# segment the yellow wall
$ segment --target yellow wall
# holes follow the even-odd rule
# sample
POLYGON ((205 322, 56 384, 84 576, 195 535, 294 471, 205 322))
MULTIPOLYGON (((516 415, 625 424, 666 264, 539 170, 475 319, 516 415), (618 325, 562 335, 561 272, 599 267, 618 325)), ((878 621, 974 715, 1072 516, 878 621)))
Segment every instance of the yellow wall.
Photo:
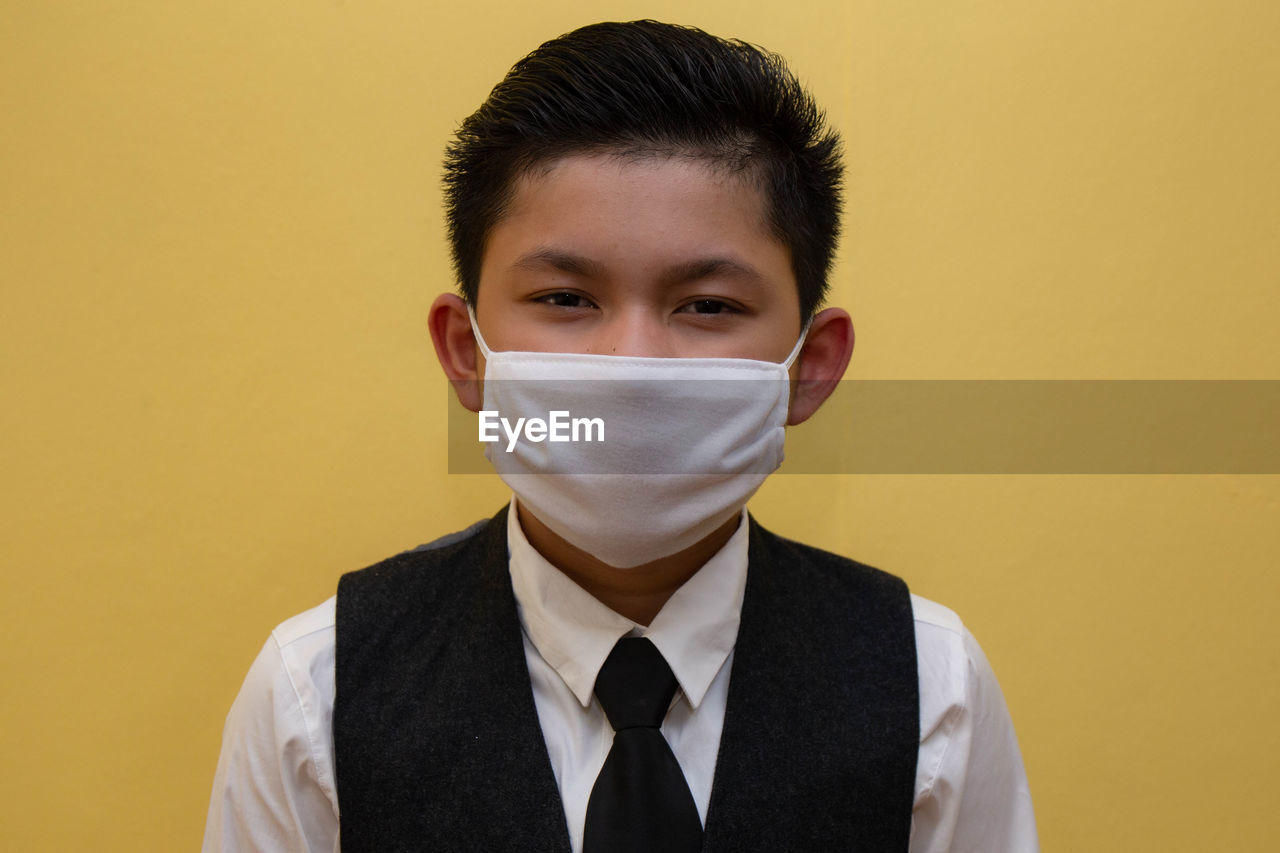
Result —
MULTIPOLYGON (((1280 6, 1270 2, 1181 0, 752 3, 734 1, 486 3, 199 0, 70 4, 9 0, 0 14, 0 455, 4 594, 0 602, 0 850, 183 850, 198 846, 223 717, 248 664, 275 623, 329 596, 339 574, 488 515, 504 496, 496 479, 444 474, 444 384, 423 329, 428 302, 450 284, 441 227, 438 159, 449 132, 518 56, 542 40, 590 20, 650 16, 690 22, 782 51, 848 138, 850 205, 834 300, 853 309, 860 336, 852 376, 866 378, 1280 378, 1277 236, 1280 232, 1280 6)), ((1064 851, 1264 850, 1274 846, 1280 659, 1272 614, 1280 589, 1280 478, 1256 476, 777 477, 753 505, 771 527, 895 571, 965 616, 1000 674, 1021 738, 1046 849, 1064 851)))

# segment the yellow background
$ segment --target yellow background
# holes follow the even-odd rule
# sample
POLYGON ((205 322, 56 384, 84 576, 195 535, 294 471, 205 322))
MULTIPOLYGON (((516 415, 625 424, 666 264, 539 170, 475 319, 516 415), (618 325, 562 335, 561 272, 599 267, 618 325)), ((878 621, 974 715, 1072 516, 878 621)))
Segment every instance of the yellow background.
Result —
MULTIPOLYGON (((860 337, 851 376, 862 378, 1279 378, 1280 5, 1262 0, 826 2, 484 3, 216 0, 66 3, 7 0, 0 12, 0 457, 4 592, 0 610, 0 848, 7 851, 182 850, 198 847, 224 715, 251 660, 275 623, 330 596, 339 574, 489 515, 505 496, 496 478, 444 474, 444 384, 424 331, 428 302, 449 285, 437 176, 443 143, 513 61, 541 41, 591 20, 654 16, 762 43, 789 57, 848 141, 849 204, 834 301, 853 310, 860 337)), ((890 569, 964 616, 999 673, 1021 740, 1046 851, 1274 850, 1280 671, 1274 613, 1280 587, 1280 478, 1256 476, 775 477, 752 506, 771 528, 890 569)))

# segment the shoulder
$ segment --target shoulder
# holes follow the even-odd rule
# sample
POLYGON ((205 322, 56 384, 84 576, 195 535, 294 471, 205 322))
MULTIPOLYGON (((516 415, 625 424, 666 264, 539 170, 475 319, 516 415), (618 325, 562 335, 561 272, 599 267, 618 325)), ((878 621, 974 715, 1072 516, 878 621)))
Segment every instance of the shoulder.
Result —
POLYGON ((313 757, 318 757, 322 770, 328 769, 328 762, 323 754, 327 740, 326 731, 333 701, 335 597, 283 622, 274 629, 250 668, 229 719, 250 730, 266 726, 278 736, 285 732, 313 757))
POLYGON ((941 604, 913 593, 911 597, 914 619, 918 625, 926 626, 928 630, 935 630, 950 636, 960 636, 965 630, 962 620, 954 611, 941 604))
POLYGON ((1000 686, 978 642, 954 612, 935 602, 913 595, 920 687, 920 743, 918 755, 913 840, 923 850, 967 849, 1035 851, 1038 847, 1029 790, 1015 732, 1000 686))
POLYGON ((945 695, 949 704, 970 705, 977 692, 995 685, 994 675, 978 642, 956 613, 943 605, 913 593, 911 599, 920 670, 922 697, 927 683, 933 693, 945 695))
MULTIPOLYGON (((337 803, 332 737, 340 596, 335 596, 277 625, 253 662, 227 717, 206 830, 205 849, 278 849, 281 839, 291 839, 290 849, 333 849, 337 831, 337 803)), ((444 553, 474 540, 487 521, 393 557, 347 577, 397 573, 430 560, 424 555, 444 553)))
MULTIPOLYGON (((333 596, 320 604, 288 619, 276 626, 249 674, 259 682, 263 691, 278 694, 294 694, 294 698, 327 721, 327 715, 332 706, 338 596, 333 596)), ((347 574, 343 579, 398 571, 420 564, 424 555, 444 553, 469 541, 490 522, 483 520, 459 532, 452 533, 394 556, 365 569, 347 574)))
POLYGON ((279 649, 291 648, 305 645, 333 630, 336 597, 330 597, 326 601, 279 624, 271 633, 272 640, 279 649))
POLYGON ((861 595, 874 590, 896 599, 905 608, 909 592, 904 581, 891 573, 841 555, 777 535, 751 520, 751 561, 765 561, 786 570, 802 570, 810 575, 810 581, 819 585, 826 592, 837 595, 842 588, 861 595))
POLYGON ((968 647, 972 640, 962 620, 954 611, 939 603, 913 593, 910 596, 918 650, 922 664, 945 665, 949 668, 963 664, 969 655, 968 647))
POLYGON ((916 642, 922 709, 922 724, 928 719, 939 723, 964 705, 972 668, 972 650, 976 645, 960 617, 952 610, 938 603, 913 593, 911 599, 916 642))
POLYGON ((946 761, 955 761, 967 757, 976 742, 1001 743, 1012 740, 1012 731, 1002 693, 995 675, 978 642, 956 613, 943 605, 912 594, 916 637, 920 696, 921 748, 920 761, 920 790, 931 790, 946 761))
POLYGON ((975 697, 998 687, 979 646, 958 615, 948 607, 909 591, 904 580, 891 573, 840 555, 776 535, 753 521, 752 532, 753 553, 766 556, 770 562, 790 568, 801 566, 838 608, 849 608, 870 592, 878 595, 883 604, 904 615, 909 606, 915 637, 922 717, 922 733, 928 731, 930 723, 938 725, 954 720, 960 710, 970 706, 975 697))
MULTIPOLYGON (((262 657, 275 658, 271 662, 280 671, 273 676, 273 681, 278 681, 281 676, 287 678, 300 700, 305 700, 309 694, 313 696, 331 693, 334 658, 335 617, 336 597, 330 597, 326 601, 283 622, 274 629, 257 665, 269 665, 262 657)), ((331 697, 325 704, 331 704, 331 697)))
POLYGON ((274 849, 287 837, 293 849, 321 849, 337 832, 337 798, 329 729, 333 699, 334 599, 283 622, 272 632, 251 667, 225 721, 222 743, 206 825, 204 850, 274 849))
POLYGON ((506 538, 505 527, 506 507, 492 518, 479 521, 464 530, 448 534, 428 543, 395 555, 366 568, 343 575, 338 585, 338 614, 367 606, 404 604, 407 600, 406 593, 411 586, 438 586, 449 578, 442 576, 450 570, 462 580, 466 577, 465 566, 481 560, 488 550, 501 548, 505 558, 506 538))
POLYGON ((425 647, 443 648, 477 619, 483 619, 484 602, 512 597, 507 555, 506 508, 493 518, 340 578, 335 611, 335 654, 344 685, 350 678, 360 683, 380 680, 391 661, 408 668, 417 667, 425 647))

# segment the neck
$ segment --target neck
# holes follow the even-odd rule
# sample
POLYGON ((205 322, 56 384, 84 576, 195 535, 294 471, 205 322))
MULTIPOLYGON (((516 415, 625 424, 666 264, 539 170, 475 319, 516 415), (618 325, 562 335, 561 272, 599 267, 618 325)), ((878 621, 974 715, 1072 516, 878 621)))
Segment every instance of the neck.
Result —
POLYGON ((736 514, 708 536, 680 552, 633 568, 621 569, 603 562, 569 543, 548 528, 517 501, 518 521, 529 543, 550 563, 611 610, 641 625, 648 625, 674 593, 726 544, 740 524, 741 513, 736 514))

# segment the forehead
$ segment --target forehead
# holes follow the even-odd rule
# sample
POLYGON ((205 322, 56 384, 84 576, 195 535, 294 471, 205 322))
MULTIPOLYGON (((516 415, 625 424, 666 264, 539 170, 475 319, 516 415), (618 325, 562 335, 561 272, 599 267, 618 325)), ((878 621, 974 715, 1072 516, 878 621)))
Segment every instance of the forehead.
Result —
POLYGON ((500 266, 514 262, 529 252, 555 250, 591 258, 600 264, 639 274, 664 264, 687 263, 699 256, 729 256, 774 277, 780 276, 794 289, 789 252, 768 227, 766 201, 748 170, 732 170, 689 155, 635 156, 608 153, 572 154, 528 171, 515 181, 508 206, 489 234, 480 280, 500 266))

